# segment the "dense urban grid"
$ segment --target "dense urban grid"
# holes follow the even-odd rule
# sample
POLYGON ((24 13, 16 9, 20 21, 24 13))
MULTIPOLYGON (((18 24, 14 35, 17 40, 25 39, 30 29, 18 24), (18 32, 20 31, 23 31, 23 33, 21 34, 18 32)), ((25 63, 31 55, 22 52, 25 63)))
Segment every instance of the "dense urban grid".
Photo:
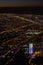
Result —
MULTIPOLYGON (((33 44, 33 55, 34 53, 33 57, 35 54, 35 52, 41 52, 41 56, 43 57, 43 15, 39 15, 27 14, 14 14, 2 13, 4 14, 0 14, 0 65, 12 65, 10 64, 15 65, 17 64, 16 59, 18 54, 19 55, 18 58, 20 56, 20 51, 22 51, 23 52, 24 49, 24 52, 23 54, 22 52, 21 55, 23 55, 24 58, 25 54, 24 54, 25 52, 25 48, 24 47, 25 45, 27 50, 30 42, 31 43, 33 44)), ((27 62, 27 64, 25 63, 27 65, 28 64, 29 65, 29 63, 32 65, 30 61, 32 59, 30 57, 30 60, 28 58, 28 62, 26 61, 24 62, 27 62)), ((20 59, 17 60, 19 64, 20 61, 20 59)), ((20 64, 21 65, 22 65, 22 63, 20 64)))

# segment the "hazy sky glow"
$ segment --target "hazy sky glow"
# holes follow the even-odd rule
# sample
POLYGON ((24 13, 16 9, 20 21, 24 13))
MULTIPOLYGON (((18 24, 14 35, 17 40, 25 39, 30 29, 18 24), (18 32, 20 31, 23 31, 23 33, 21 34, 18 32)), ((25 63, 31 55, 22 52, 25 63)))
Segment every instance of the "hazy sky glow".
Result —
POLYGON ((33 6, 36 5, 34 6, 41 5, 39 6, 43 5, 43 0, 0 0, 0 6, 18 6, 23 5, 21 6, 26 5, 33 6))
POLYGON ((0 2, 15 2, 20 3, 18 2, 22 3, 20 2, 24 3, 22 2, 26 3, 25 2, 27 3, 30 2, 39 2, 37 3, 42 2, 43 2, 43 0, 0 0, 0 2))

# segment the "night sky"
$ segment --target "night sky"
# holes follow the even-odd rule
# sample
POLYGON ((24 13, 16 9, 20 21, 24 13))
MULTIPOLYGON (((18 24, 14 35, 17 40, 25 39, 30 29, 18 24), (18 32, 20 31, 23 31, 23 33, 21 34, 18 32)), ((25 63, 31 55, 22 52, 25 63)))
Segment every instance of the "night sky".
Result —
POLYGON ((43 0, 0 0, 0 7, 3 6, 21 6, 25 5, 29 6, 33 6, 36 5, 34 6, 41 5, 39 6, 43 5, 43 0))
POLYGON ((20 3, 18 2, 22 3, 20 2, 24 3, 22 2, 26 3, 31 2, 29 3, 34 2, 39 2, 37 3, 42 2, 43 2, 43 0, 0 0, 0 2, 13 2, 20 3))

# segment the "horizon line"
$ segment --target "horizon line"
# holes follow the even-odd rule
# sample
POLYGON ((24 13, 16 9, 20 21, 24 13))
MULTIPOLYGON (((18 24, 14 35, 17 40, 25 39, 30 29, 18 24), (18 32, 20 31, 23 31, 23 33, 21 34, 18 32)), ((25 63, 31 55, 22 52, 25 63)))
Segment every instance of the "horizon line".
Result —
POLYGON ((26 3, 28 4, 24 3, 18 3, 20 4, 16 3, 17 4, 13 3, 0 3, 0 7, 43 7, 43 4, 40 3, 39 5, 38 2, 36 6, 36 3, 28 3, 30 4, 26 3))

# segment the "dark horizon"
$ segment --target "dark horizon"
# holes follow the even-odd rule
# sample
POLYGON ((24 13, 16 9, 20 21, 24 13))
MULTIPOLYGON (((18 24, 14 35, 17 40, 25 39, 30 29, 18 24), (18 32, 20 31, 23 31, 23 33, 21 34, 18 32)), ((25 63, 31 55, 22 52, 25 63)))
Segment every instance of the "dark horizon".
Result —
POLYGON ((0 7, 0 13, 10 13, 23 14, 43 14, 43 7, 0 7))

